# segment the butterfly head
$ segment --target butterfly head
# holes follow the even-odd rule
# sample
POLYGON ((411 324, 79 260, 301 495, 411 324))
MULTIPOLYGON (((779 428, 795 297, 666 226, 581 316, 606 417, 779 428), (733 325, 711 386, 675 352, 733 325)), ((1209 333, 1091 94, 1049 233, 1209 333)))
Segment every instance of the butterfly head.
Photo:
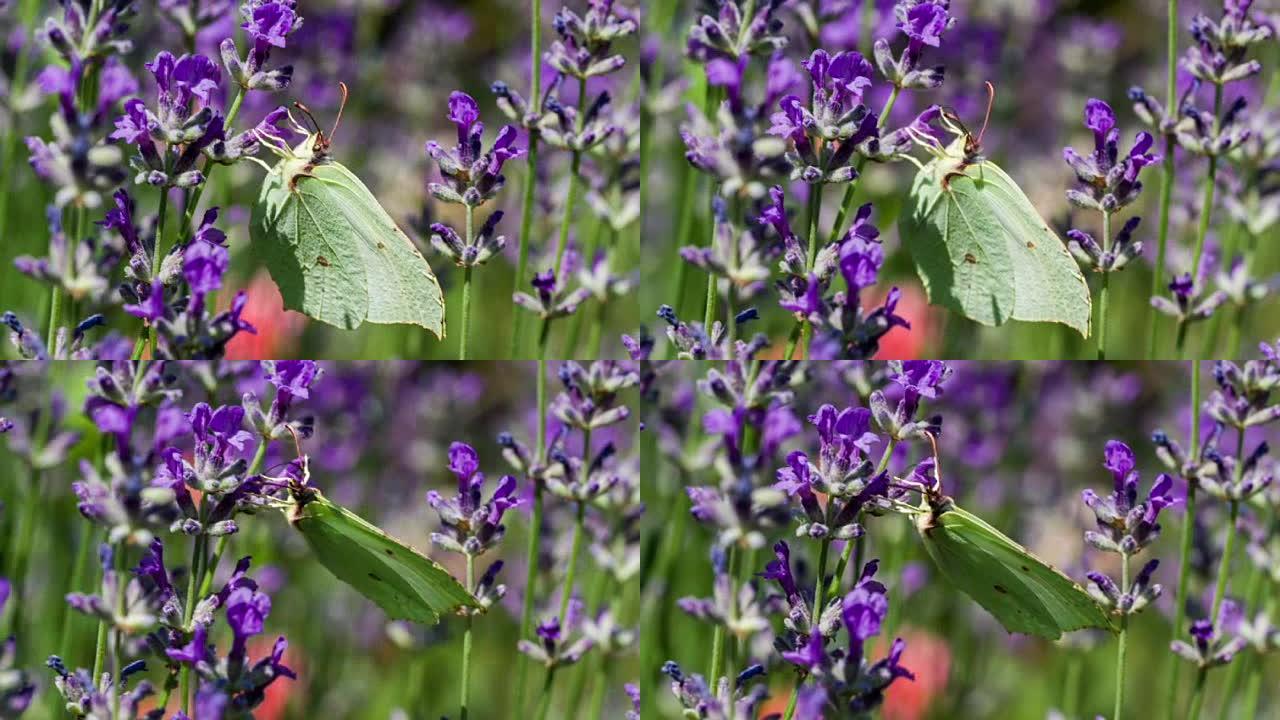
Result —
POLYGON ((975 135, 967 127, 954 109, 946 107, 942 108, 940 114, 941 121, 945 129, 958 138, 963 138, 963 163, 967 165, 975 164, 982 161, 982 144, 989 122, 994 103, 995 88, 989 81, 985 83, 988 91, 988 105, 981 130, 975 135))

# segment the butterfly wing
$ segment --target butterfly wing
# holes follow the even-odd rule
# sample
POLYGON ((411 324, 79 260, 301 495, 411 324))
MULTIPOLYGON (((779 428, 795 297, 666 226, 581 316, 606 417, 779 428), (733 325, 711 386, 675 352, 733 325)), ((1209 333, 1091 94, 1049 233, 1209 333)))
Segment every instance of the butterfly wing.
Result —
POLYGON ((311 184, 303 182, 293 189, 287 187, 295 161, 283 160, 266 178, 252 212, 251 228, 254 251, 262 258, 280 291, 286 308, 301 312, 314 319, 346 329, 358 328, 367 317, 369 304, 368 281, 363 260, 351 238, 355 235, 345 217, 327 198, 319 196, 311 184))
POLYGON ((1015 301, 1012 318, 1032 322, 1059 322, 1075 329, 1085 337, 1089 335, 1092 315, 1091 294, 1078 264, 1019 187, 1000 167, 990 162, 983 162, 964 181, 981 189, 984 200, 993 209, 992 216, 1000 222, 1009 254, 1017 271, 1012 277, 1015 288, 1015 301))
POLYGON ((1001 567, 1005 575, 1012 575, 1048 614, 1058 633, 1088 628, 1114 629, 1113 623, 1105 610, 1076 582, 980 518, 960 508, 954 508, 941 514, 939 521, 949 536, 962 538, 991 562, 1001 567))
POLYGON ((301 178, 298 187, 320 197, 345 220, 335 226, 346 233, 343 241, 359 259, 367 279, 368 310, 366 321, 383 324, 416 324, 429 330, 441 339, 445 334, 443 294, 437 279, 423 256, 361 181, 340 163, 330 162, 312 169, 313 178, 301 178))
POLYGON ((992 241, 1002 236, 1001 224, 983 204, 975 202, 977 191, 967 177, 947 174, 956 161, 943 156, 928 163, 916 176, 905 208, 900 218, 900 234, 916 265, 917 271, 931 303, 945 307, 982 324, 998 326, 1012 318, 1015 306, 1014 266, 1007 243, 992 241))
POLYGON ((1056 639, 1062 634, 1049 610, 1015 573, 978 543, 971 533, 948 526, 949 511, 939 515, 937 521, 921 531, 926 550, 944 577, 994 616, 1007 631, 1056 639))
POLYGON ((403 619, 426 624, 436 624, 441 613, 451 614, 462 607, 475 607, 477 603, 474 597, 442 567, 353 513, 319 496, 310 501, 291 518, 294 525, 303 535, 317 557, 331 573, 375 602, 393 619, 403 619))

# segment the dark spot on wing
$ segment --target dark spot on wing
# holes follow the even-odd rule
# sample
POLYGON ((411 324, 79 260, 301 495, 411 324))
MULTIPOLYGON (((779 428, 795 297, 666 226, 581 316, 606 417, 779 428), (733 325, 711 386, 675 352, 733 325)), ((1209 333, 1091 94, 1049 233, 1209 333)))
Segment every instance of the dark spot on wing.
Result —
POLYGON ((964 257, 964 262, 971 264, 977 264, 978 262, 977 258, 971 253, 966 253, 964 257))
POLYGON ((1028 249, 1035 249, 1036 245, 1032 242, 1031 241, 1027 241, 1026 245, 1028 249))
POLYGON ((1024 572, 1030 572, 1030 568, 1026 565, 1022 565, 1021 568, 1024 572))
POLYGON ((371 572, 367 574, 371 579, 378 582, 382 582, 381 578, 380 578, 375 574, 371 572))
POLYGON ((393 556, 393 551, 390 549, 384 549, 385 554, 389 556, 393 556))
POLYGON ((380 241, 378 242, 377 243, 377 247, 380 251, 381 250, 385 249, 385 244, 380 241))
POLYGON ((1008 594, 1008 590, 998 583, 992 586, 996 591, 1002 594, 1008 594))
POLYGON ((319 255, 316 259, 316 263, 321 266, 326 267, 330 267, 331 263, 325 256, 319 255))

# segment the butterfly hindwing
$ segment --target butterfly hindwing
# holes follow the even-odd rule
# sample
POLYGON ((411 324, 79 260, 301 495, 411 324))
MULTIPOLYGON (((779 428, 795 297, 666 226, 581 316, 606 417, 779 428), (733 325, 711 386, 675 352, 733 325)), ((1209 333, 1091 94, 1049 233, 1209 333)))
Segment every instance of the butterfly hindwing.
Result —
POLYGON ((393 619, 403 619, 426 624, 436 624, 440 614, 451 614, 463 606, 476 607, 475 598, 441 566, 344 508, 319 497, 308 502, 292 519, 294 526, 301 532, 317 557, 331 573, 375 602, 393 619))
POLYGON ((1055 639, 1062 633, 1049 611, 1039 599, 1023 582, 1021 578, 992 556, 968 533, 954 531, 947 523, 949 512, 938 515, 938 521, 922 532, 926 549, 945 578, 983 607, 1009 631, 1055 639))

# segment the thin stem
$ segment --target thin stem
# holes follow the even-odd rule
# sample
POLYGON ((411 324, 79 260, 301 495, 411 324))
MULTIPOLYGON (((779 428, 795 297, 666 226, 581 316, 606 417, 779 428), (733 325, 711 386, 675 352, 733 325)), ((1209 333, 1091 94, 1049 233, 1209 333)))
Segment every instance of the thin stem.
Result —
POLYGON ((785 713, 782 720, 792 720, 797 706, 799 693, 802 685, 802 681, 797 681, 791 693, 785 713))
POLYGON ((831 542, 829 538, 824 538, 821 543, 817 568, 817 577, 815 585, 812 622, 819 624, 825 596, 826 586, 823 581, 825 576, 829 550, 831 542))
MULTIPOLYGON (((521 213, 520 244, 513 291, 518 290, 524 280, 527 269, 537 181, 537 165, 538 135, 535 129, 529 129, 528 137, 527 167, 521 213)), ((531 69, 529 102, 540 109, 541 82, 541 0, 532 0, 530 13, 531 69)), ((517 313, 514 320, 510 351, 510 356, 513 360, 518 354, 523 324, 523 313, 517 313)))
MULTIPOLYGON (((557 281, 560 282, 561 271, 564 254, 567 248, 569 232, 573 222, 573 216, 580 188, 580 171, 582 155, 581 151, 573 151, 571 157, 571 170, 567 195, 560 230, 556 254, 555 271, 557 281)), ((577 133, 581 134, 585 117, 587 96, 585 79, 580 79, 576 125, 577 133)))
MULTIPOLYGON (((159 276, 163 242, 163 238, 168 201, 168 188, 161 188, 155 233, 152 252, 151 275, 153 279, 159 276)), ((143 328, 143 338, 150 342, 153 359, 156 355, 155 348, 156 330, 153 324, 143 328)), ((138 348, 135 346, 135 354, 138 354, 138 348)))
MULTIPOLYGON (((534 482, 534 502, 530 521, 526 557, 527 568, 519 638, 524 639, 528 637, 532 628, 533 611, 536 586, 544 503, 542 484, 533 478, 534 482)), ((545 441, 547 401, 546 396, 546 369, 544 360, 538 360, 536 374, 536 394, 538 410, 537 440, 535 450, 535 463, 541 464, 545 441)), ((517 660, 516 707, 523 707, 529 665, 527 657, 522 652, 517 660)))
POLYGON ((1244 716, 1245 720, 1256 720, 1260 703, 1262 683, 1264 672, 1264 661, 1259 656, 1252 665, 1244 693, 1243 707, 1245 708, 1244 716))
MULTIPOLYGON (((828 244, 836 243, 845 231, 844 224, 848 220, 849 214, 852 210, 857 187, 856 183, 851 182, 846 187, 828 244)), ((877 125, 881 128, 885 127, 892 110, 897 101, 902 88, 894 86, 882 110, 877 125)), ((866 159, 864 155, 859 160, 856 169, 860 175, 866 164, 866 159)))
MULTIPOLYGON (((708 673, 708 681, 712 687, 716 687, 723 668, 723 654, 725 642, 725 624, 716 624, 713 634, 713 639, 710 662, 710 669, 708 673)), ((727 559, 728 565, 732 566, 737 546, 730 546, 727 559)))
MULTIPOLYGON (((111 695, 112 717, 120 717, 120 673, 122 666, 124 629, 117 624, 113 631, 112 672, 112 685, 111 695)), ((128 578, 126 568, 126 546, 122 545, 116 548, 115 563, 116 603, 115 611, 118 618, 126 618, 126 592, 128 585, 128 578)))
MULTIPOLYGON (((1127 650, 1127 632, 1129 616, 1127 612, 1121 616, 1115 672, 1116 685, 1113 718, 1120 720, 1123 716, 1123 708, 1126 658, 1127 650)), ((1121 589, 1122 593, 1129 593, 1130 556, 1126 553, 1122 553, 1122 580, 1121 589)))
MULTIPOLYGON (((462 328, 460 342, 459 359, 465 361, 468 357, 468 344, 470 329, 471 301, 471 282, 473 266, 468 265, 464 270, 462 309, 462 328)), ((465 228, 467 245, 471 246, 474 242, 474 208, 468 204, 465 215, 465 228)))
MULTIPOLYGON (((1198 485, 1194 478, 1185 478, 1188 484, 1185 511, 1180 544, 1179 568, 1171 640, 1181 639, 1186 617, 1186 607, 1191 569, 1191 559, 1194 537, 1198 485)), ((1188 452, 1196 465, 1199 460, 1200 434, 1199 418, 1201 390, 1199 361, 1191 361, 1191 426, 1188 452)), ((1174 715, 1180 667, 1177 656, 1169 655, 1168 688, 1165 717, 1171 720, 1174 715)))
MULTIPOLYGON (((860 546, 860 539, 853 539, 846 542, 827 592, 832 594, 836 593, 840 582, 849 564, 855 549, 860 546)), ((899 441, 891 438, 880 458, 874 476, 885 472, 899 441)))
POLYGON ((1201 667, 1198 671, 1191 700, 1186 717, 1189 720, 1198 720, 1204 700, 1204 688, 1206 683, 1207 673, 1207 668, 1201 667))
MULTIPOLYGON (((1203 196, 1200 211, 1200 221, 1198 226, 1193 263, 1191 270, 1194 279, 1198 274, 1213 208, 1218 164, 1218 159, 1217 155, 1211 155, 1203 189, 1203 196)), ((1220 128, 1223 99, 1223 85, 1215 85, 1214 120, 1215 136, 1220 128)))
MULTIPOLYGON (((1153 271, 1151 297, 1162 294, 1170 221, 1169 223, 1176 169, 1175 159, 1176 141, 1174 133, 1166 133, 1165 138, 1165 149, 1160 193, 1158 247, 1156 261, 1153 271)), ((1177 98, 1177 90, 1178 0, 1168 0, 1166 18, 1167 22, 1166 41, 1166 60, 1167 70, 1165 115, 1173 116, 1177 98)), ((1150 319, 1147 358, 1154 359, 1158 342, 1159 314, 1148 309, 1150 319)))
POLYGON ((1062 699, 1063 715, 1066 720, 1073 720, 1077 715, 1080 691, 1080 680, 1082 672, 1083 660, 1082 653, 1078 650, 1073 650, 1068 653, 1066 673, 1063 685, 1064 690, 1062 699))
POLYGON ((605 694, 609 679, 605 664, 605 658, 601 657, 596 659, 595 676, 591 699, 589 704, 591 720, 599 720, 602 716, 605 694))
POLYGON ((536 715, 537 720, 546 720, 550 706, 552 694, 552 687, 556 669, 554 665, 547 669, 536 715))
MULTIPOLYGON (((821 213, 822 199, 822 185, 818 184, 810 187, 811 196, 809 206, 809 231, 807 265, 806 269, 811 276, 816 261, 816 257, 818 245, 818 230, 821 213)), ((811 321, 807 316, 803 321, 801 335, 806 359, 810 357, 813 330, 811 321)), ((807 277, 806 282, 811 281, 807 277)))
POLYGON ((565 623, 570 599, 572 595, 578 561, 584 536, 585 502, 578 502, 577 507, 568 567, 566 572, 565 585, 562 591, 559 612, 559 620, 562 627, 565 623))
MULTIPOLYGON (((473 615, 468 611, 463 640, 460 697, 460 720, 467 720, 469 708, 469 691, 472 643, 472 635, 473 615)), ((469 592, 475 592, 474 571, 474 555, 466 554, 466 586, 469 592)))
MULTIPOLYGON (((1230 509, 1225 546, 1220 562, 1210 621, 1217 623, 1219 609, 1224 598, 1237 535, 1238 535, 1237 525, 1239 510, 1239 503, 1233 499, 1229 504, 1230 509)), ((1237 456, 1237 467, 1242 463, 1242 459, 1237 456)))
MULTIPOLYGON (((183 625, 185 629, 190 627, 198 590, 203 580, 202 574, 206 548, 207 536, 199 535, 195 538, 190 572, 184 612, 183 625)), ((180 703, 184 713, 190 715, 190 666, 184 663, 179 673, 180 703)))
MULTIPOLYGON (((1106 356, 1105 344, 1106 346, 1109 292, 1109 282, 1110 272, 1105 268, 1102 274, 1099 304, 1099 311, 1097 345, 1097 360, 1105 360, 1106 356)), ((1111 212, 1103 211, 1102 243, 1104 255, 1110 251, 1111 237, 1111 212)))

